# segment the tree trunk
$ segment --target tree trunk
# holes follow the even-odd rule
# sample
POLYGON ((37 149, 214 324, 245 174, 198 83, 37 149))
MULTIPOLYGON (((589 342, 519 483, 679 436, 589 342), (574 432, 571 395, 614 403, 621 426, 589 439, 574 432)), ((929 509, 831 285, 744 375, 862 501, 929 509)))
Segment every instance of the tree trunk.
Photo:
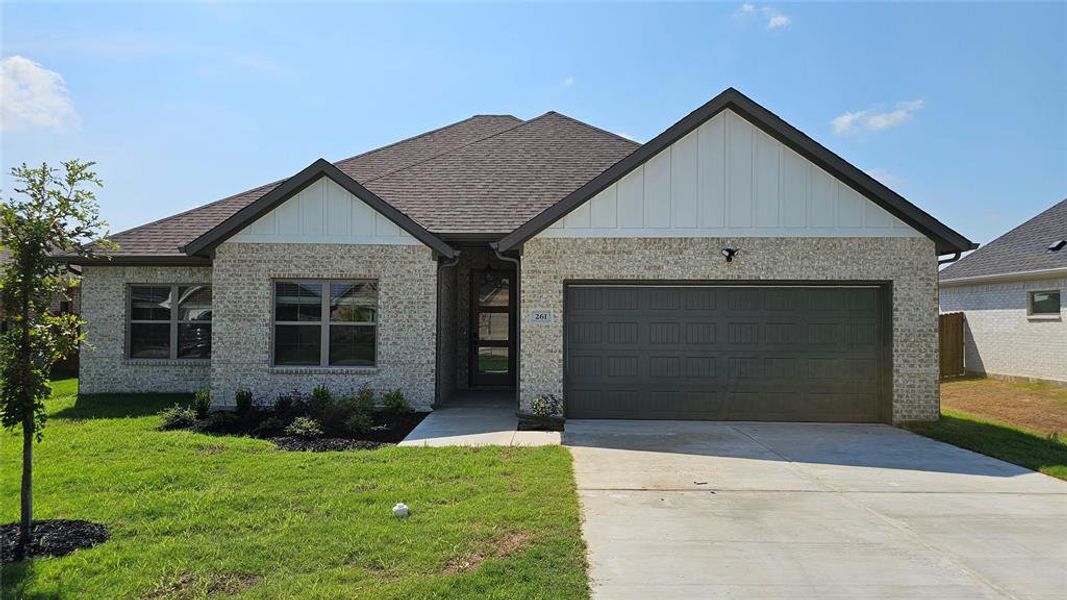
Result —
POLYGON ((17 555, 25 558, 30 550, 33 539, 32 532, 32 461, 34 434, 34 420, 31 412, 23 421, 23 458, 21 488, 21 509, 20 532, 18 544, 17 555))

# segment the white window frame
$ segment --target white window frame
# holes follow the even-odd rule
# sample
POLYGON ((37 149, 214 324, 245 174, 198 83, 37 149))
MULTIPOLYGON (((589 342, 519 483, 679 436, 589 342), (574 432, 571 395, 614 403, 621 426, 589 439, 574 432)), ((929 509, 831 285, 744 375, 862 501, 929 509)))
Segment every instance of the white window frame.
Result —
POLYGON ((271 280, 271 303, 270 307, 271 323, 270 346, 271 366, 276 368, 291 369, 333 369, 340 370, 363 369, 374 369, 378 367, 379 349, 379 338, 378 334, 380 315, 380 284, 378 279, 374 278, 306 279, 279 278, 271 280), (330 322, 330 285, 337 283, 343 284, 360 282, 373 283, 377 285, 374 307, 376 321, 346 322, 330 322), (332 326, 347 327, 373 327, 374 335, 374 362, 366 365, 336 365, 330 364, 329 348, 330 330, 332 326), (279 326, 304 326, 317 325, 320 329, 320 355, 318 364, 293 364, 277 363, 276 347, 277 327, 279 326), (320 317, 319 321, 276 321, 277 309, 277 287, 278 283, 287 283, 307 285, 319 285, 321 302, 320 317))

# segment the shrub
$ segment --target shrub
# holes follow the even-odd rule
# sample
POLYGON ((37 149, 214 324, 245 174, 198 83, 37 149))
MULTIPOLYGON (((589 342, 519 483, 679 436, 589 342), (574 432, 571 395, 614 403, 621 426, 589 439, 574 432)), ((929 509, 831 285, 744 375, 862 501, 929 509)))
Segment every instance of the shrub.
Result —
POLYGON ((334 400, 330 391, 323 383, 314 388, 309 398, 309 406, 310 414, 313 418, 321 420, 330 407, 334 405, 334 400))
POLYGON ((283 430, 287 436, 307 439, 316 438, 322 436, 323 431, 318 422, 313 419, 306 417, 298 417, 283 430))
POLYGON ((563 416, 564 406, 562 397, 556 394, 544 394, 536 396, 531 403, 531 410, 532 414, 542 417, 559 417, 563 416))
POLYGON ((288 394, 280 394, 276 400, 273 409, 276 414, 285 415, 291 414, 294 406, 292 396, 288 394))
POLYGON ((235 402, 237 415, 247 415, 253 410, 253 397, 251 391, 242 387, 235 392, 235 402))
POLYGON ((205 389, 196 392, 194 396, 194 402, 193 407, 195 411, 197 418, 203 419, 207 417, 211 407, 211 397, 210 390, 205 389))
POLYGON ((375 405, 375 395, 373 389, 366 383, 362 383, 356 393, 355 400, 362 405, 369 406, 369 410, 373 410, 375 405))
POLYGON ((261 437, 267 437, 276 435, 280 433, 286 428, 286 424, 284 420, 277 416, 269 416, 259 423, 252 432, 254 436, 261 437))
POLYGON ((358 410, 349 416, 345 423, 345 427, 348 432, 354 434, 364 434, 369 432, 373 427, 373 419, 370 411, 366 411, 358 410))
POLYGON ((165 409, 160 412, 161 421, 160 430, 166 430, 189 428, 196 423, 196 413, 190 408, 175 404, 174 406, 165 409))
POLYGON ((383 407, 387 410, 395 412, 409 412, 413 410, 400 389, 394 389, 384 394, 382 398, 383 407))
POLYGON ((343 434, 347 432, 346 422, 354 412, 353 405, 341 401, 330 404, 320 411, 319 415, 315 417, 318 422, 322 424, 323 429, 330 434, 343 434))

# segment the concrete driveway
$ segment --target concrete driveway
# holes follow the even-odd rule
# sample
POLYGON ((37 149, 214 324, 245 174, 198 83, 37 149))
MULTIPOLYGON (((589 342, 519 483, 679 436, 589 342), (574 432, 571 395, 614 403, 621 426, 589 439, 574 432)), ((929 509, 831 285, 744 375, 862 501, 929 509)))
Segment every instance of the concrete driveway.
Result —
POLYGON ((861 425, 568 420, 563 441, 573 451, 595 598, 1063 598, 1067 592, 1067 483, 884 425, 861 425))

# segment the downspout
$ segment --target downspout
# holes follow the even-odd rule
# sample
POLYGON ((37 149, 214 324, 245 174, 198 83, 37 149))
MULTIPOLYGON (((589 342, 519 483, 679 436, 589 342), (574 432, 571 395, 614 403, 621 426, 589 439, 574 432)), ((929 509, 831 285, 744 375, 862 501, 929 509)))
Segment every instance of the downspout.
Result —
POLYGON ((438 408, 443 399, 440 380, 442 367, 441 362, 443 359, 442 349, 441 332, 443 301, 440 287, 441 283, 441 270, 447 268, 456 266, 460 259, 460 252, 456 251, 454 256, 450 259, 446 259, 438 261, 436 304, 437 309, 436 328, 436 342, 435 391, 435 398, 432 408, 438 408))
POLYGON ((521 260, 503 255, 498 249, 498 242, 493 242, 489 244, 497 259, 514 264, 516 273, 515 277, 514 296, 513 302, 517 321, 515 331, 515 375, 515 408, 518 413, 521 406, 521 327, 522 323, 521 312, 521 260))
POLYGON ((961 256, 961 252, 957 251, 950 257, 946 259, 938 259, 938 265, 942 265, 949 264, 955 262, 959 260, 961 256))

